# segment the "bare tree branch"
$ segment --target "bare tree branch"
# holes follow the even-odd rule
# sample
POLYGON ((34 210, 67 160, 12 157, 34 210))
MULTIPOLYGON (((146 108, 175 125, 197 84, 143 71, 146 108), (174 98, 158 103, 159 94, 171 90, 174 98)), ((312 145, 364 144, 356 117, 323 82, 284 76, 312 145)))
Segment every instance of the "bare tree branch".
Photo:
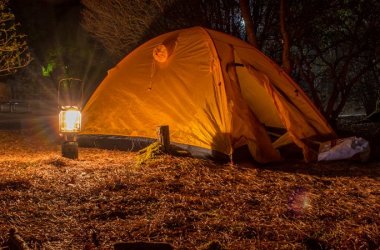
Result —
POLYGON ((19 69, 25 67, 30 63, 32 59, 28 51, 28 47, 26 41, 26 36, 21 34, 16 31, 18 26, 15 22, 15 18, 14 16, 7 7, 8 0, 0 0, 0 22, 1 26, 0 33, 0 76, 8 75, 15 73, 19 69))

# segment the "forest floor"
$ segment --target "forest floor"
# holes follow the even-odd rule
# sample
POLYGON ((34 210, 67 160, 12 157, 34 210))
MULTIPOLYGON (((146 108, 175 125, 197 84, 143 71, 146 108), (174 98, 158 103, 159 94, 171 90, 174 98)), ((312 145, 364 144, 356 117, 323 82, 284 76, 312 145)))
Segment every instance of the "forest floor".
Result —
POLYGON ((32 249, 113 249, 113 244, 122 241, 143 241, 168 242, 178 249, 380 249, 380 162, 372 161, 365 163, 346 161, 307 164, 302 162, 289 162, 267 166, 245 163, 234 165, 228 164, 222 165, 206 160, 162 155, 141 163, 138 153, 89 148, 80 148, 78 161, 60 157, 60 147, 55 139, 45 134, 33 134, 20 130, 0 130, 0 246, 6 247, 10 229, 16 229, 18 233, 32 249))

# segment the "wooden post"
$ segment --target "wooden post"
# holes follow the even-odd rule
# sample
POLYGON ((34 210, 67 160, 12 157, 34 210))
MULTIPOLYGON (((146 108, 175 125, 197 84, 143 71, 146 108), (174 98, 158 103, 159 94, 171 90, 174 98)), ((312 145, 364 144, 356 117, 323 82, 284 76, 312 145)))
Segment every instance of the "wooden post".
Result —
POLYGON ((163 126, 161 126, 157 127, 158 142, 162 145, 163 145, 164 151, 167 152, 169 151, 170 143, 169 126, 165 125, 163 126))

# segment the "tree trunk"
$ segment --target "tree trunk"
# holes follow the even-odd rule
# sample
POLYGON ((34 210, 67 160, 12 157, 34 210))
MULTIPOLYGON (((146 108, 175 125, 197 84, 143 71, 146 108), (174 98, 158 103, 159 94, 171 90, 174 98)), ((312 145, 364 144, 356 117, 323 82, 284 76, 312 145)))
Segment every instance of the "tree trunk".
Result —
POLYGON ((15 84, 17 83, 13 82, 10 84, 10 95, 11 99, 16 99, 16 89, 15 84))
POLYGON ((241 12, 245 25, 245 29, 247 34, 248 40, 248 42, 257 48, 257 42, 255 32, 254 25, 250 10, 249 4, 249 0, 239 0, 239 3, 241 12))
POLYGON ((282 43, 283 46, 282 51, 282 67, 287 74, 290 74, 292 70, 290 59, 290 42, 288 33, 286 29, 286 23, 287 5, 286 0, 281 0, 280 3, 280 28, 283 42, 282 43))

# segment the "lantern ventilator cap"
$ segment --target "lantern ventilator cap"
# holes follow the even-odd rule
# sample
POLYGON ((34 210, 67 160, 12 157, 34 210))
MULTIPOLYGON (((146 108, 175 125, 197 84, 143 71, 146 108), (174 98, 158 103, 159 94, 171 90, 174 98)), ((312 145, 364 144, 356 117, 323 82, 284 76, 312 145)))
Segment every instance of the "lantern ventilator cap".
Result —
POLYGON ((75 110, 79 111, 81 110, 79 106, 74 106, 68 105, 68 106, 66 105, 64 106, 60 106, 60 108, 62 111, 75 110))

